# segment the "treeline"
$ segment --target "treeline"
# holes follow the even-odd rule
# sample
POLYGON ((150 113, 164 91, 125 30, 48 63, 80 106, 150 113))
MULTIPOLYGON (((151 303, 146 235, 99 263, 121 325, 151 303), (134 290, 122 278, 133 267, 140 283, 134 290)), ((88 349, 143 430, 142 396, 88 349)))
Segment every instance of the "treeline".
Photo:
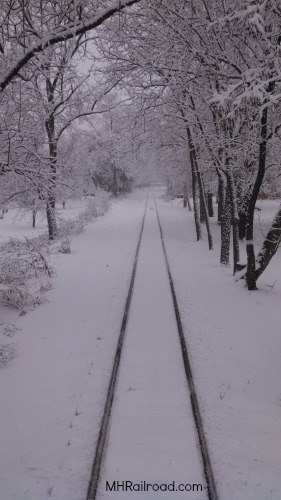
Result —
POLYGON ((206 224, 209 248, 213 245, 209 217, 208 202, 212 193, 217 193, 221 226, 221 264, 228 265, 232 251, 235 273, 241 269, 239 250, 241 240, 245 241, 247 257, 244 275, 249 291, 256 289, 256 282, 276 252, 281 238, 281 208, 277 213, 257 256, 254 245, 254 216, 257 199, 261 196, 280 197, 281 118, 280 114, 281 50, 280 20, 281 8, 278 0, 213 0, 148 0, 111 2, 78 0, 74 3, 62 0, 47 2, 27 1, 6 2, 0 16, 1 29, 0 48, 2 71, 0 104, 2 113, 0 167, 5 192, 9 192, 10 200, 24 192, 36 192, 46 203, 50 238, 56 235, 54 206, 65 186, 86 178, 115 192, 117 184, 129 190, 133 178, 142 176, 143 163, 149 169, 159 168, 165 176, 170 189, 178 182, 186 202, 192 197, 197 240, 202 236, 202 223, 206 224), (83 128, 74 129, 83 119, 83 128))

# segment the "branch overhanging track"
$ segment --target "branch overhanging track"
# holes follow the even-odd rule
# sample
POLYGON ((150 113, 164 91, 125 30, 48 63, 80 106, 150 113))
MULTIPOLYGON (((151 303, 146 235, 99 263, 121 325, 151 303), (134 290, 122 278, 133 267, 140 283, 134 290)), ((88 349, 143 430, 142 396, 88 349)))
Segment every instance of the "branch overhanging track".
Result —
POLYGON ((178 304, 168 258, 159 214, 155 198, 154 196, 154 201, 157 217, 161 240, 170 286, 173 301, 174 309, 178 330, 183 360, 186 377, 190 393, 190 397, 193 415, 202 459, 204 474, 207 486, 208 500, 219 500, 217 492, 215 480, 211 463, 208 447, 201 414, 196 390, 187 347, 178 304))
POLYGON ((89 485, 88 487, 87 500, 95 500, 97 492, 102 462, 103 460, 111 413, 120 363, 128 319, 129 312, 133 291, 141 242, 143 233, 148 201, 148 196, 147 196, 144 213, 137 245, 130 282, 129 288, 125 305, 124 314, 122 320, 114 361, 107 393, 105 405, 95 452, 95 454, 89 485))

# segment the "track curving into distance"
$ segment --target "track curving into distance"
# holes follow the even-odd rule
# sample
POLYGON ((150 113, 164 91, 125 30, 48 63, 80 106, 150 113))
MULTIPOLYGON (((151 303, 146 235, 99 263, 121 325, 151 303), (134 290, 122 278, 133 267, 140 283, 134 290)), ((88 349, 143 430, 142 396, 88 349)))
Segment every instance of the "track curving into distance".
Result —
POLYGON ((131 301, 134 285, 138 259, 143 232, 148 202, 148 196, 147 198, 138 241, 134 260, 130 283, 123 316, 120 331, 119 337, 109 384, 100 430, 96 447, 94 460, 87 495, 87 500, 95 500, 98 486, 102 461, 104 455, 106 440, 109 424, 111 411, 113 402, 122 351, 128 318, 131 301))
POLYGON ((218 496, 213 472, 206 438, 197 395, 193 376, 183 329, 182 323, 173 280, 165 246, 163 232, 155 198, 154 196, 154 201, 162 244, 170 286, 173 302, 179 336, 183 360, 187 380, 190 392, 190 397, 193 415, 197 432, 200 449, 203 465, 205 479, 207 484, 208 500, 218 500, 218 496))

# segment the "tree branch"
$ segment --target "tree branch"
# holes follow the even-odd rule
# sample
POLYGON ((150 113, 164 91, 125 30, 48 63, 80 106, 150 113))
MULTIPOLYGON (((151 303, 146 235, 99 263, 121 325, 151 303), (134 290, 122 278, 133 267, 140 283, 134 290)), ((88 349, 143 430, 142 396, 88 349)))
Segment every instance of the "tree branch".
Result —
POLYGON ((106 9, 100 14, 94 17, 90 20, 86 22, 78 22, 80 23, 72 22, 65 26, 60 26, 52 33, 49 36, 45 37, 37 43, 28 49, 26 53, 19 58, 3 77, 0 81, 0 91, 3 91, 11 82, 14 77, 18 75, 19 71, 38 53, 42 52, 46 48, 59 42, 68 40, 84 33, 101 25, 105 21, 111 17, 117 12, 121 11, 125 8, 141 1, 142 0, 115 0, 110 7, 106 9))

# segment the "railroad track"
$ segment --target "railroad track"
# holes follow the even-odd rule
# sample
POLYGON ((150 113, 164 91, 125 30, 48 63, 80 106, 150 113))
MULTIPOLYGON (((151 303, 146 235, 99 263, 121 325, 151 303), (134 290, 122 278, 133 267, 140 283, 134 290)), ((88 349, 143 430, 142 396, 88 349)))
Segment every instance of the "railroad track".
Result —
MULTIPOLYGON (((140 249, 147 211, 148 199, 147 198, 135 255, 128 293, 127 297, 122 321, 112 370, 98 438, 95 453, 91 476, 88 489, 87 500, 96 500, 101 470, 106 451, 106 447, 110 421, 111 412, 118 380, 118 375, 124 343, 128 318, 133 292, 140 249)), ((192 372, 179 309, 173 280, 171 272, 165 244, 163 231, 155 197, 153 196, 154 204, 165 262, 170 288, 179 338, 183 363, 187 382, 189 390, 189 394, 193 417, 196 430, 202 466, 207 488, 207 496, 208 500, 218 500, 218 498, 215 481, 202 419, 192 372)))

